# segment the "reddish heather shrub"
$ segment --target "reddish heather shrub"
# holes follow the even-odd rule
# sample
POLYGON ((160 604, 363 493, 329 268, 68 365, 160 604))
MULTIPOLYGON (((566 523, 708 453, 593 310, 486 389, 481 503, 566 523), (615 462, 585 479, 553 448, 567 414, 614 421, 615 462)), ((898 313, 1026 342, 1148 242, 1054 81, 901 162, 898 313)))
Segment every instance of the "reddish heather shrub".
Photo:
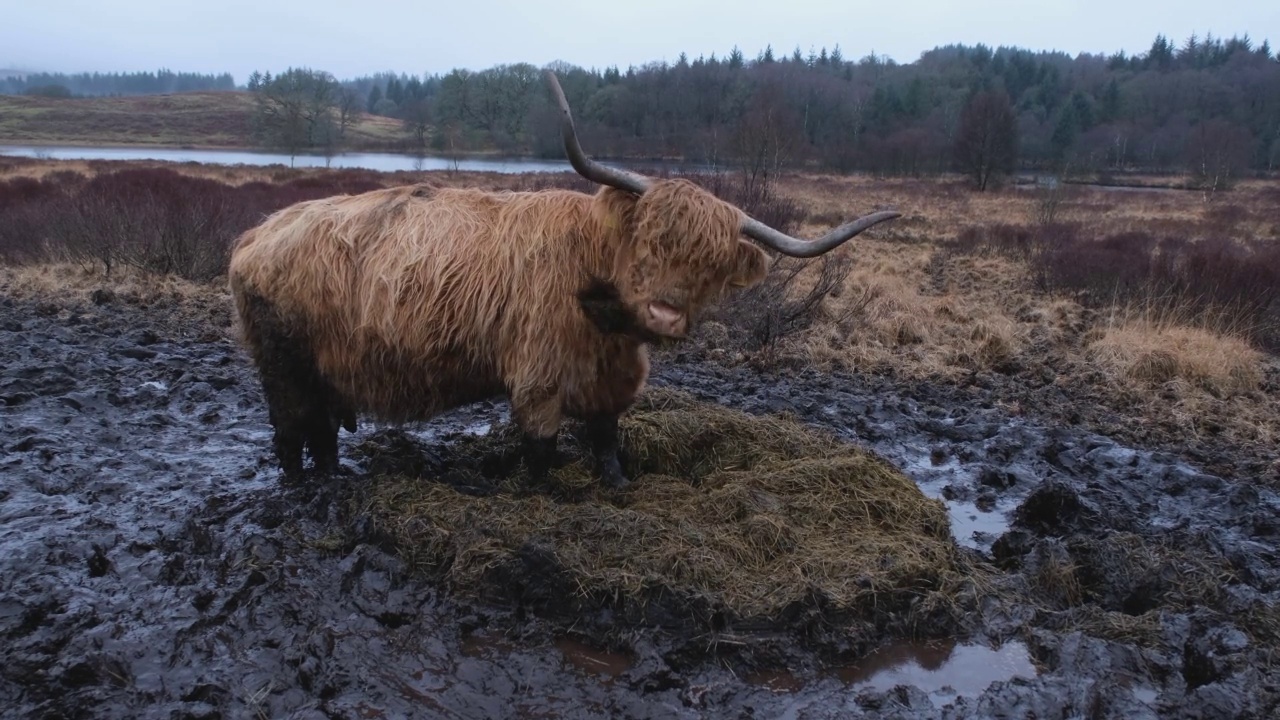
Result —
POLYGON ((187 176, 168 169, 128 169, 94 177, 70 197, 69 211, 62 226, 64 243, 73 255, 101 261, 109 271, 117 263, 124 263, 161 274, 175 274, 189 279, 202 280, 213 278, 225 267, 227 247, 240 226, 241 210, 234 201, 232 187, 214 180, 187 176))
POLYGON ((547 173, 529 173, 516 176, 513 189, 520 191, 536 191, 546 189, 562 189, 594 194, 600 186, 576 173, 569 172, 547 173))
POLYGON ((51 247, 58 248, 61 244, 55 233, 58 222, 65 211, 67 189, 63 184, 47 178, 42 180, 21 177, 0 182, 0 262, 17 263, 38 261, 47 257, 51 247))
POLYGON ((1231 229, 1248 219, 1249 213, 1245 208, 1237 204, 1229 203, 1214 204, 1205 213, 1205 220, 1216 228, 1231 229))
POLYGON ((329 173, 278 184, 253 182, 236 187, 213 179, 194 177, 166 168, 132 168, 101 173, 88 180, 75 173, 54 173, 41 180, 22 178, 0 183, 0 208, 6 220, 0 224, 0 258, 7 262, 31 262, 67 256, 87 262, 101 263, 108 272, 123 263, 152 272, 177 275, 194 280, 209 280, 225 272, 230 241, 268 214, 295 202, 340 194, 351 194, 381 187, 377 174, 363 171, 329 173))

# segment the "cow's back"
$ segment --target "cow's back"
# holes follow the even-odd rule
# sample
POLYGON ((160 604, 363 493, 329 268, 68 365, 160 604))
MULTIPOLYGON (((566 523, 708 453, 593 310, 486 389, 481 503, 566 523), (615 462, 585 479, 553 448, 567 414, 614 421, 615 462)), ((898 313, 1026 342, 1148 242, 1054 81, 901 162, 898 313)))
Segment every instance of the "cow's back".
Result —
POLYGON ((355 407, 390 420, 425 418, 441 409, 502 391, 502 359, 527 324, 530 298, 552 294, 541 285, 558 282, 565 271, 563 236, 575 228, 574 213, 586 208, 590 197, 569 192, 493 194, 472 190, 410 186, 300 203, 276 213, 238 240, 231 263, 232 280, 266 297, 290 324, 302 330, 320 371, 355 407), (560 212, 547 212, 548 202, 560 212))

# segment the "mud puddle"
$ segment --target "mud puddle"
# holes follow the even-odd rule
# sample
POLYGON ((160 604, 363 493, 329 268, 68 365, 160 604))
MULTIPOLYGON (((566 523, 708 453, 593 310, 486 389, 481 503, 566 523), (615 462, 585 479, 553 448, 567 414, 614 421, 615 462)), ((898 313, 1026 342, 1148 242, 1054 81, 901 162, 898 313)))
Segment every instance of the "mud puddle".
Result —
POLYGON ((853 691, 869 689, 887 692, 900 685, 913 686, 925 692, 938 708, 950 703, 957 697, 975 698, 993 684, 1019 678, 1032 679, 1038 674, 1025 644, 1015 641, 993 648, 980 644, 906 642, 896 644, 874 652, 856 664, 836 669, 836 676, 853 691))
MULTIPOLYGON (((861 678, 831 676, 782 638, 800 686, 767 677, 778 668, 734 668, 691 654, 686 639, 639 627, 624 632, 626 649, 565 635, 566 628, 513 609, 455 600, 411 574, 397 557, 369 544, 345 545, 333 534, 336 510, 326 488, 283 488, 269 455, 270 435, 255 379, 237 348, 165 320, 163 307, 141 311, 113 304, 59 310, 0 298, 0 717, 177 718, 250 717, 654 717, 1267 717, 1277 709, 1274 626, 1280 574, 1280 499, 1247 478, 1218 478, 1163 454, 1128 448, 1078 429, 1042 427, 945 388, 898 388, 876 378, 777 373, 658 362, 654 380, 748 412, 789 412, 867 446, 901 466, 927 491, 952 503, 957 539, 999 565, 1004 595, 978 598, 971 639, 957 641, 948 658, 896 662, 861 678), (1019 642, 1040 672, 1022 677, 1022 656, 975 656, 975 647, 1017 648, 1019 642), (1021 588, 1026 601, 1009 601, 1008 587, 1021 588), (978 668, 1002 672, 986 686, 978 668)), ((456 413, 413 431, 422 441, 440 442, 505 421, 500 402, 456 413)), ((374 428, 341 437, 344 458, 374 428)), ((895 646, 892 638, 860 638, 856 645, 895 646)), ((883 651, 846 664, 866 668, 883 651)))
POLYGON ((598 676, 606 683, 611 681, 634 667, 634 659, 627 654, 597 649, 589 644, 568 637, 560 637, 555 642, 555 646, 562 654, 567 664, 586 674, 598 676))
POLYGON ((977 643, 958 643, 954 641, 908 642, 895 643, 874 651, 855 663, 830 669, 810 681, 785 670, 759 671, 747 674, 746 681, 778 693, 798 693, 834 677, 841 685, 840 691, 848 700, 863 692, 890 693, 900 686, 914 687, 928 696, 935 708, 940 709, 960 698, 976 698, 997 682, 1007 682, 1015 678, 1034 679, 1038 673, 1025 643, 1012 641, 995 648, 977 643))

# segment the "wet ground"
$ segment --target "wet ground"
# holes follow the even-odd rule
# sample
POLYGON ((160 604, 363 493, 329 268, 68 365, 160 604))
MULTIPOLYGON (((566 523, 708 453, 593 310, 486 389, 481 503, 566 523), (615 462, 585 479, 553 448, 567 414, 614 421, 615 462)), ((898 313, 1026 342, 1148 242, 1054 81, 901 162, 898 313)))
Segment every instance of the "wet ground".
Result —
MULTIPOLYGON (((0 716, 149 718, 606 717, 969 718, 973 717, 1264 718, 1279 713, 1277 658, 1280 498, 1253 478, 1219 478, 1172 454, 1129 447, 1079 427, 1046 427, 1030 415, 1009 417, 977 389, 894 384, 879 378, 733 369, 674 361, 658 363, 654 380, 748 412, 788 412, 870 447, 903 468, 927 493, 948 500, 957 540, 997 570, 989 594, 978 599, 965 637, 926 643, 891 637, 867 657, 748 669, 717 658, 716 645, 753 640, 733 632, 692 641, 643 628, 629 629, 614 647, 518 608, 484 606, 447 597, 377 544, 343 542, 333 489, 282 487, 268 453, 270 434, 256 381, 241 351, 209 328, 155 307, 143 311, 122 299, 102 296, 70 308, 0 298, 0 716)), ((425 446, 505 420, 503 404, 472 407, 411 433, 425 446)), ((340 437, 348 465, 352 447, 377 429, 340 437)))

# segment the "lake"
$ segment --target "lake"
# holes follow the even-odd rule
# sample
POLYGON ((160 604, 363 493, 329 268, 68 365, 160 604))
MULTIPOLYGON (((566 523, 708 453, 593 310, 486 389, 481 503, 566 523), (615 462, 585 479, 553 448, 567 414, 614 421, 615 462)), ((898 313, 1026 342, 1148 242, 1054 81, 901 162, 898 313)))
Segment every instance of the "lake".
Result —
MULTIPOLYGON (((412 155, 385 153, 340 153, 328 158, 321 155, 299 155, 292 157, 286 154, 248 150, 220 150, 147 147, 38 146, 0 145, 0 155, 57 159, 104 160, 147 160, 232 165, 315 167, 356 168, 390 172, 399 171, 447 170, 455 167, 451 159, 435 156, 416 157, 412 155)), ((529 158, 494 157, 458 159, 457 170, 514 173, 572 171, 567 160, 541 160, 529 158)))
MULTIPOLYGON (((0 145, 0 155, 71 160, 145 160, 234 165, 355 168, 386 172, 446 170, 511 173, 552 172, 573 172, 569 161, 514 157, 478 157, 458 159, 455 166, 453 160, 444 157, 386 153, 340 153, 328 158, 322 155, 302 154, 292 157, 286 154, 248 150, 222 150, 149 147, 37 146, 0 145)), ((609 165, 627 167, 665 167, 697 172, 704 167, 690 163, 658 162, 610 162, 609 165)))

